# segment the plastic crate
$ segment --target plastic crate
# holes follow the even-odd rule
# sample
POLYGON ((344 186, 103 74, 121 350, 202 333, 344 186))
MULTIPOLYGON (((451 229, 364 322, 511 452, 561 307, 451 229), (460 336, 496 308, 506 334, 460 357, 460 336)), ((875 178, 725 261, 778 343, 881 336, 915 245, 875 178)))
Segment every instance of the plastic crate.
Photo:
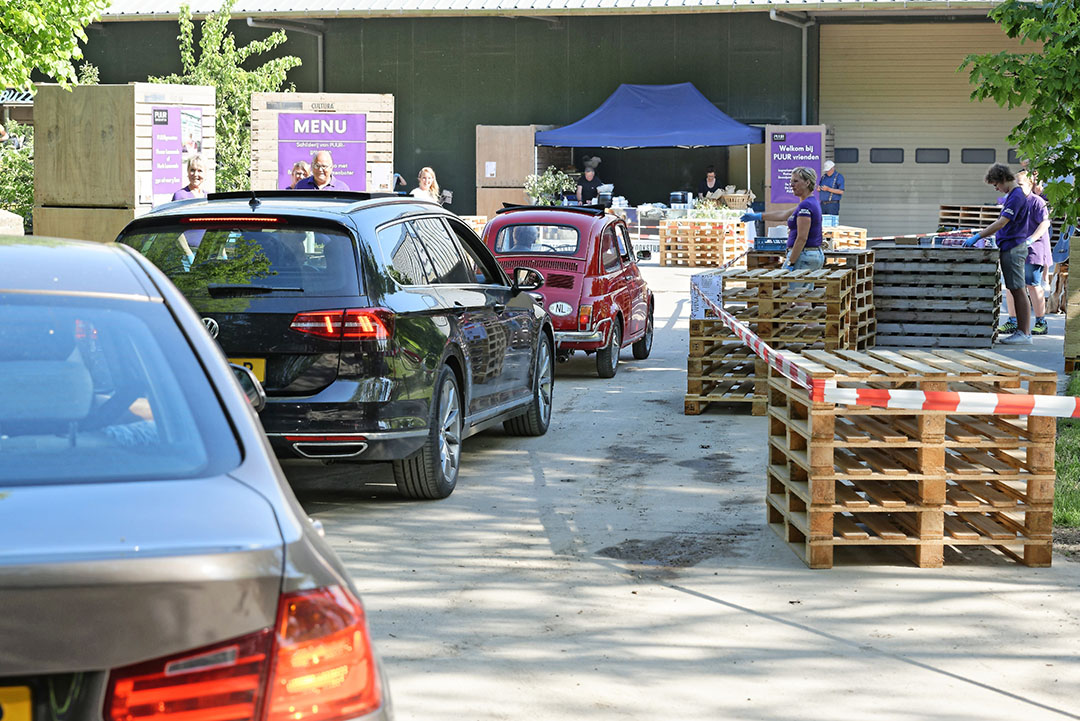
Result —
POLYGON ((787 242, 786 238, 777 238, 765 236, 758 236, 754 238, 753 250, 758 251, 774 251, 785 252, 787 249, 787 242))

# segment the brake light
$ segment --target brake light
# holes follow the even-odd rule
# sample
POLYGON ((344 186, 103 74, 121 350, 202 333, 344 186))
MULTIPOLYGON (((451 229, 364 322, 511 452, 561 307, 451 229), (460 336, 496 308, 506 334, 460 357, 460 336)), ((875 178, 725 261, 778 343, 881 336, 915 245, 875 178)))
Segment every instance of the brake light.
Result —
POLYGON ((591 329, 592 319, 592 305, 579 305, 578 320, 578 328, 582 331, 587 331, 591 329))
POLYGON ((270 224, 286 224, 285 219, 274 217, 252 216, 188 216, 180 218, 180 222, 186 224, 218 224, 222 223, 235 224, 242 224, 246 226, 270 224))
POLYGON ((261 631, 216 645, 114 670, 110 675, 105 704, 105 718, 110 721, 186 721, 193 719, 220 721, 247 721, 257 719, 265 693, 266 671, 274 637, 269 629, 261 631))
POLYGON ((342 588, 335 586, 309 591, 302 591, 284 595, 279 606, 273 668, 269 690, 269 708, 266 721, 334 721, 361 716, 378 708, 381 703, 381 695, 363 610, 359 602, 342 588))
POLYGON ((290 329, 305 334, 328 339, 363 340, 388 340, 392 334, 394 314, 385 308, 373 308, 371 309, 355 309, 316 311, 307 311, 296 314, 290 325, 290 329))

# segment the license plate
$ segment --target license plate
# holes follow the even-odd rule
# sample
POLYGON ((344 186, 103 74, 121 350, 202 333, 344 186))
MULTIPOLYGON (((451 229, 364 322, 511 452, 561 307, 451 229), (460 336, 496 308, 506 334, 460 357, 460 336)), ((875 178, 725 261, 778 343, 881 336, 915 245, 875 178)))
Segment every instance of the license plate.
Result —
POLYGON ((257 358, 229 358, 229 362, 238 365, 245 367, 252 371, 260 383, 265 381, 265 371, 266 363, 265 359, 257 358))
POLYGON ((13 687, 0 687, 0 718, 4 721, 32 721, 31 695, 29 687, 21 686, 13 687))

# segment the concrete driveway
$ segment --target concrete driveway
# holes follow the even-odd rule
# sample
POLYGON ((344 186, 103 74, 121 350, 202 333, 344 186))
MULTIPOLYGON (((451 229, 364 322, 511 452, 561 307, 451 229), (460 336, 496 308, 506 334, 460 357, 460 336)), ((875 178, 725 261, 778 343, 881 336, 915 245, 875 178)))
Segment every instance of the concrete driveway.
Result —
POLYGON ((553 424, 546 437, 520 440, 493 430, 465 442, 460 485, 449 500, 407 503, 395 496, 388 467, 288 467, 303 506, 320 521, 364 594, 370 625, 389 672, 398 719, 405 721, 546 721, 870 719, 1002 720, 1080 718, 1080 563, 1058 555, 1049 569, 1028 569, 987 551, 947 556, 944 569, 917 569, 901 555, 839 555, 833 570, 809 571, 765 524, 764 481, 766 422, 740 409, 684 417, 690 271, 649 266, 644 271, 658 298, 655 347, 649 361, 634 361, 628 349, 615 379, 597 379, 592 359, 581 355, 558 368, 553 424))

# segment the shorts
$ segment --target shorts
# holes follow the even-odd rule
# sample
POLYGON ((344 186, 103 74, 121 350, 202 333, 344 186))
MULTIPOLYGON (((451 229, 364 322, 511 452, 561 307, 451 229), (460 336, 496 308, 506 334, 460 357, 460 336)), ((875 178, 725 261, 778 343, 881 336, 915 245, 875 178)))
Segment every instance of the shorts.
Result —
POLYGON ((1045 271, 1045 266, 1028 263, 1025 263, 1025 285, 1032 286, 1041 287, 1046 276, 1045 271))
MULTIPOLYGON (((795 264, 793 265, 793 269, 798 270, 808 269, 813 270, 821 269, 824 265, 824 254, 821 246, 814 246, 816 247, 804 248, 795 264)), ((813 284, 807 283, 792 283, 788 285, 790 290, 796 290, 806 287, 812 287, 813 284)))
POLYGON ((1018 244, 1008 249, 1000 251, 999 259, 1005 285, 1008 290, 1021 290, 1025 288, 1025 268, 1028 249, 1024 244, 1018 244))

